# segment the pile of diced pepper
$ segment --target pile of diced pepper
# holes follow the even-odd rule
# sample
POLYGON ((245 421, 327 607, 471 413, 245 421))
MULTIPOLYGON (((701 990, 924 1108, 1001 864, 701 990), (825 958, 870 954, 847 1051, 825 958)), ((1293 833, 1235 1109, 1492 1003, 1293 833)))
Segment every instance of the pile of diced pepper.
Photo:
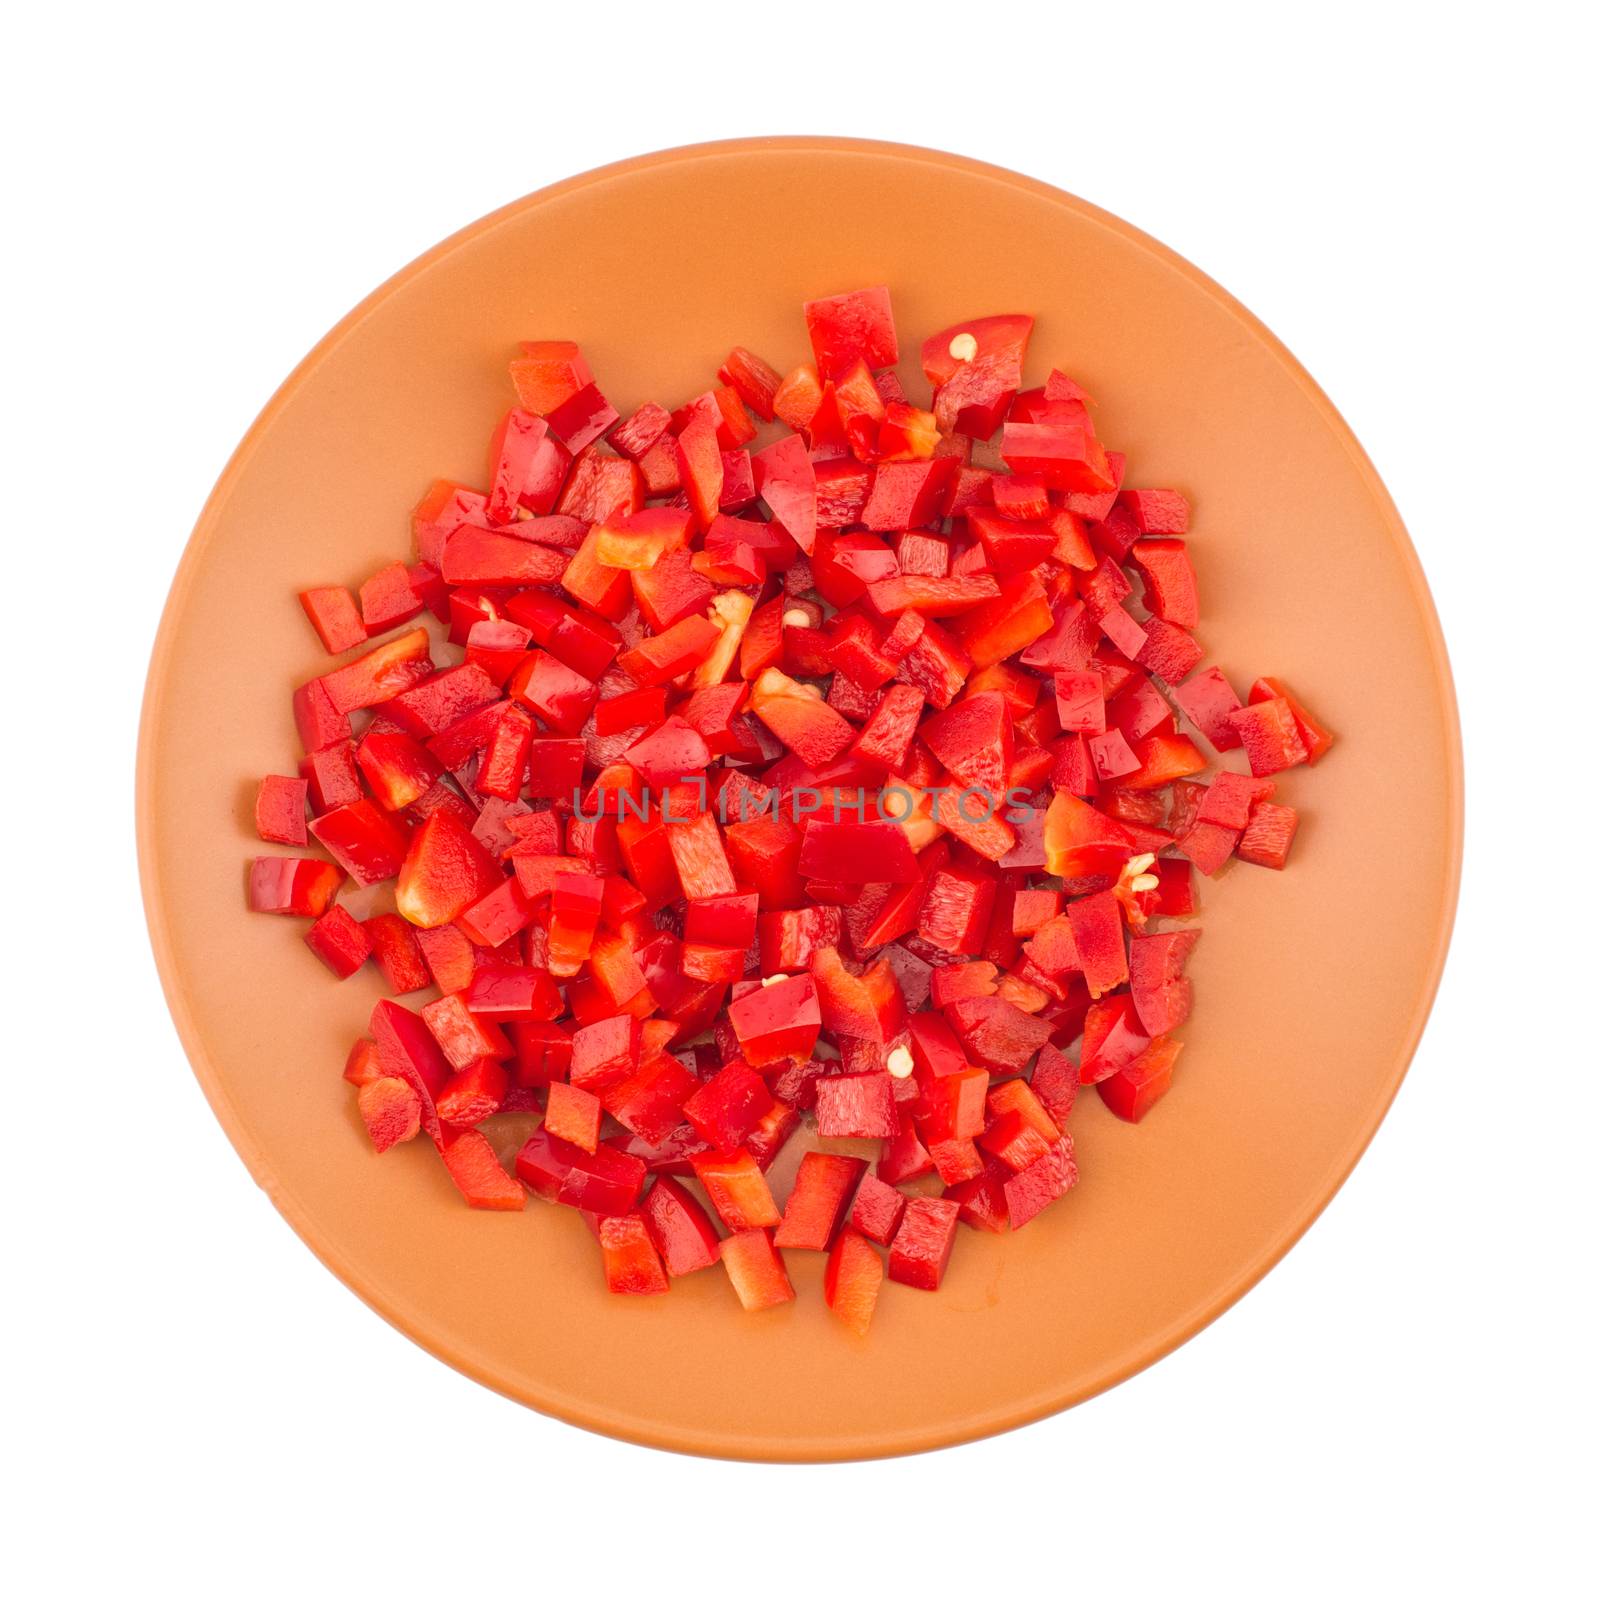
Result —
POLYGON ((674 411, 647 402, 623 420, 571 341, 529 342, 509 367, 517 398, 490 442, 487 489, 435 481, 412 513, 415 561, 384 566, 359 588, 309 588, 299 598, 325 649, 346 658, 294 691, 300 775, 262 779, 255 816, 262 839, 328 854, 256 858, 248 879, 253 909, 313 919, 305 942, 340 979, 373 962, 395 996, 439 992, 417 1010, 380 998, 344 1069, 378 1152, 425 1133, 469 1205, 520 1210, 529 1192, 582 1213, 615 1293, 650 1293, 719 1262, 746 1309, 792 1300, 783 1250, 826 1251, 825 1299, 849 1328, 866 1331, 885 1275, 925 1291, 939 1287, 961 1224, 994 1232, 1026 1226, 1077 1182, 1069 1118, 1084 1083, 1120 1118, 1137 1123, 1170 1088, 1190 1005, 1195 870, 1286 865, 1298 814, 1275 799, 1274 775, 1323 755, 1332 738, 1279 679, 1258 678, 1243 700, 1203 652, 1185 496, 1123 486, 1125 459, 1097 439, 1089 394, 1063 372, 1022 388, 1031 316, 989 316, 938 331, 920 350, 931 410, 903 391, 889 292, 880 286, 805 304, 813 359, 785 375, 736 346, 708 389, 674 411), (873 1143, 804 1154, 780 1208, 766 1170, 809 1114, 818 1140, 873 1143), (506 1115, 542 1118, 508 1168, 482 1126, 506 1115), (393 906, 359 918, 335 897, 345 883, 393 886, 393 906), (1203 748, 1241 754, 1247 771, 1216 767, 1203 748), (430 612, 449 646, 416 621, 430 612))

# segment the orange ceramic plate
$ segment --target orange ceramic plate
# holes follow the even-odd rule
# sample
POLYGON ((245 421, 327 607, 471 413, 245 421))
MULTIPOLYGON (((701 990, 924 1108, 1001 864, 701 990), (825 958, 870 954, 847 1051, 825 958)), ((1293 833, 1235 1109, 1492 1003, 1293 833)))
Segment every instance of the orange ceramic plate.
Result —
MULTIPOLYGON (((398 274, 325 338, 274 397, 225 470, 182 559, 153 657, 139 754, 139 836, 148 919, 171 1010, 206 1095, 256 1179, 318 1256, 395 1326, 475 1379, 552 1415, 630 1440, 697 1453, 786 1460, 868 1457, 948 1445, 1045 1416, 1129 1376, 1199 1330, 1272 1267, 1329 1200, 1372 1136, 1412 1056, 1441 971, 1456 897, 1462 810, 1458 732, 1445 652, 1418 561, 1382 484, 1333 407, 1275 338, 1199 271, 1124 223, 1042 183, 915 148, 807 138, 734 142, 655 154, 564 182, 482 220, 398 274), (1058 363, 1098 397, 1102 436, 1130 454, 1132 483, 1181 486, 1194 498, 1204 643, 1235 682, 1281 674, 1341 736, 1324 763, 1285 775, 1281 792, 1306 818, 1286 874, 1237 866, 1203 890, 1205 934, 1192 967, 1198 997, 1174 1091, 1142 1127, 1122 1126, 1089 1094, 1075 1114, 1081 1187, 1016 1237, 962 1232, 941 1293, 887 1286, 869 1340, 854 1341, 823 1308, 821 1257, 790 1253, 798 1303, 746 1316, 715 1269, 645 1302, 608 1296, 589 1230, 564 1208, 486 1215, 462 1205, 425 1140, 375 1159, 339 1069, 383 983, 373 970, 337 984, 300 944, 301 924, 245 913, 242 862, 257 851, 249 802, 258 774, 294 770, 289 688, 327 665, 294 597, 310 583, 357 582, 408 547, 408 510, 434 474, 481 479, 487 438, 510 398, 504 363, 518 337, 575 337, 620 409, 702 389, 735 341, 786 367, 804 357, 803 299, 873 283, 890 284, 913 391, 920 338, 961 317, 1018 310, 1036 314, 1030 382, 1058 363)), ((781 1195, 802 1141, 794 1141, 773 1176, 781 1195)))

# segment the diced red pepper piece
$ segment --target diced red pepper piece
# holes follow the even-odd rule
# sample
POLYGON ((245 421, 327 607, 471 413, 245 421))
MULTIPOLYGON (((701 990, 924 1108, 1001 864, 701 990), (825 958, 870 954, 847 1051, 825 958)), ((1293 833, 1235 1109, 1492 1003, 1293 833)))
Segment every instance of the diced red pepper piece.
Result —
POLYGON ((827 1305, 846 1327, 859 1336, 864 1336, 869 1330, 884 1272, 882 1260, 869 1242, 858 1233, 845 1229, 832 1245, 824 1277, 824 1297, 827 1305))
POLYGON ((433 929, 451 921, 504 882, 502 871, 464 824, 450 811, 441 810, 430 814, 412 836, 406 848, 396 890, 396 909, 414 926, 433 929))
POLYGON ((469 1205, 481 1209, 509 1211, 524 1209, 527 1195, 519 1182, 506 1173, 488 1140, 474 1128, 450 1130, 440 1148, 447 1172, 469 1205))
POLYGON ((618 657, 618 664, 640 687, 653 687, 665 684, 691 670, 707 659, 721 639, 721 630, 705 616, 688 616, 618 657))
POLYGON ((1255 865, 1283 870, 1299 823, 1295 808, 1262 801, 1257 803, 1238 841, 1237 852, 1240 859, 1255 865))
POLYGON ((819 374, 825 379, 837 378, 861 361, 872 370, 896 366, 899 356, 889 291, 884 285, 804 302, 803 310, 819 374))
POLYGON ((439 1092, 436 1104, 441 1121, 450 1126, 476 1126, 501 1109, 508 1091, 509 1079, 505 1067, 496 1059, 485 1057, 456 1072, 439 1092))
POLYGON ((734 1232, 778 1226, 781 1217, 763 1172, 748 1149, 725 1157, 709 1152, 691 1156, 692 1168, 722 1222, 734 1232))
POLYGON ((566 340, 523 341, 521 357, 510 362, 510 374, 521 404, 529 411, 543 416, 593 382, 593 374, 576 343, 566 340))
POLYGON ((342 906, 334 904, 315 921, 305 936, 306 943, 324 964, 340 979, 348 978, 363 965, 372 951, 370 939, 362 923, 356 919, 342 906))
POLYGON ((975 955, 981 951, 993 901, 995 882, 992 877, 973 868, 950 866, 933 873, 927 880, 927 889, 918 918, 918 931, 925 941, 954 955, 975 955))
POLYGON ((598 1095, 632 1075, 639 1067, 641 1034, 639 1018, 627 1015, 606 1018, 579 1029, 572 1035, 572 1054, 569 1079, 574 1084, 598 1095))
POLYGON ((910 1198, 890 1249, 888 1275, 894 1281, 928 1291, 937 1290, 941 1283, 954 1245, 959 1208, 955 1202, 934 1197, 918 1196, 910 1198))
POLYGON ((1241 742, 1254 776, 1266 776, 1308 761, 1310 753, 1301 737, 1293 709, 1286 699, 1275 697, 1252 703, 1230 714, 1228 720, 1241 742))
POLYGON ((379 1000, 369 1018, 369 1031, 375 1044, 381 1071, 386 1075, 401 1078, 410 1085, 418 1097, 422 1127, 437 1144, 443 1135, 434 1097, 443 1090, 451 1075, 445 1056, 421 1016, 391 1001, 379 1000))
POLYGON ((784 1214, 773 1240, 777 1247, 827 1251, 843 1219, 857 1184, 868 1166, 865 1160, 856 1157, 813 1151, 802 1156, 784 1214))
POLYGON ((608 1291, 615 1294, 654 1294, 668 1292, 668 1277, 643 1217, 637 1211, 621 1216, 601 1216, 596 1226, 608 1291))
POLYGON ((773 1108, 773 1098, 761 1077, 742 1061, 736 1060, 726 1065, 691 1096, 683 1106, 683 1113, 703 1139, 721 1155, 728 1156, 737 1151, 760 1121, 773 1108))
POLYGON ((551 1136, 562 1139, 592 1154, 597 1148, 603 1108, 599 1099, 589 1091, 564 1082, 556 1082, 549 1085, 544 1126, 551 1136))
POLYGON ((890 1244, 899 1226, 906 1205, 906 1197, 876 1175, 868 1174, 861 1177, 848 1218, 849 1226, 870 1240, 885 1246, 890 1244))
POLYGON ((761 1311, 792 1300, 796 1297, 785 1268, 767 1232, 759 1228, 734 1233, 722 1241, 719 1248, 722 1261, 742 1306, 746 1311, 761 1311))
POLYGON ((920 364, 935 393, 935 413, 939 427, 978 439, 988 439, 1000 424, 1022 381, 1022 365, 1034 320, 1030 315, 998 315, 952 325, 923 341, 920 364))
POLYGON ((1004 1189, 1008 1214, 1013 1231, 1023 1226, 1076 1184, 1078 1177, 1070 1136, 1063 1135, 1032 1163, 1006 1181, 1004 1189))
POLYGON ((1040 1051, 1031 1076, 1031 1087, 1038 1100, 1058 1128, 1064 1131, 1076 1098, 1080 1073, 1054 1044, 1046 1044, 1040 1051))
POLYGON ((848 722, 823 701, 819 693, 771 668, 763 672, 752 687, 751 710, 782 742, 813 770, 820 770, 838 757, 854 740, 854 731, 848 722))
POLYGON ((430 641, 427 630, 418 628, 386 642, 315 680, 324 690, 335 713, 344 714, 389 701, 431 674, 430 641))
POLYGON ((1158 489, 1154 490, 1123 490, 1119 496, 1119 505, 1126 506, 1141 534, 1183 536, 1189 531, 1190 510, 1188 502, 1179 491, 1158 489))
POLYGON ((360 1085, 357 1097, 358 1109, 376 1153, 382 1154, 395 1145, 413 1139, 420 1129, 421 1102, 412 1087, 400 1078, 377 1076, 360 1085))
POLYGON ((330 654, 339 654, 367 640, 368 632, 355 600, 347 588, 340 586, 325 586, 302 591, 298 596, 300 603, 323 645, 330 654))
POLYGON ((410 847, 404 825, 366 798, 327 811, 310 822, 309 831, 359 885, 378 883, 400 872, 410 847))
POLYGON ((742 1052, 751 1066, 760 1069, 791 1059, 809 1057, 821 1029, 821 1013, 814 979, 808 972, 758 986, 730 1003, 727 1014, 742 1052))
POLYGON ((806 826, 798 863, 803 876, 843 883, 915 883, 921 878, 916 859, 903 828, 896 822, 827 821, 818 819, 806 826))
POLYGON ((1334 742, 1334 735, 1316 720, 1280 679, 1262 676, 1251 685, 1248 698, 1251 704, 1273 699, 1283 699, 1288 705, 1307 753, 1307 763, 1314 765, 1334 742))
POLYGON ((673 1277, 685 1276, 715 1263, 719 1258, 719 1239, 714 1225, 697 1199, 670 1175, 657 1176, 640 1207, 644 1224, 668 1274, 673 1277))
POLYGON ((1182 1041, 1170 1037, 1154 1041, 1149 1050, 1131 1065, 1098 1085, 1102 1099, 1111 1111, 1124 1121, 1139 1122, 1170 1087, 1175 1061, 1182 1048, 1182 1041))
POLYGON ((262 779, 258 787, 254 809, 254 817, 257 834, 263 841, 291 845, 304 845, 307 840, 305 812, 308 786, 306 779, 270 775, 262 779))
POLYGON ((1184 541, 1177 538, 1146 538, 1138 541, 1131 549, 1131 558, 1143 574, 1146 605, 1155 616, 1186 629, 1194 628, 1200 619, 1195 574, 1184 541))
POLYGON ((766 503, 774 518, 806 555, 812 554, 816 543, 818 504, 817 473, 799 436, 791 435, 758 452, 751 458, 756 492, 766 503))
POLYGON ((894 1136, 897 1126, 892 1078, 886 1071, 826 1076, 818 1081, 816 1111, 818 1133, 824 1137, 851 1138, 888 1138, 894 1136))
POLYGON ((511 698, 535 713, 556 733, 569 735, 579 733, 598 699, 597 685, 547 652, 537 649, 511 679, 507 689, 511 698))

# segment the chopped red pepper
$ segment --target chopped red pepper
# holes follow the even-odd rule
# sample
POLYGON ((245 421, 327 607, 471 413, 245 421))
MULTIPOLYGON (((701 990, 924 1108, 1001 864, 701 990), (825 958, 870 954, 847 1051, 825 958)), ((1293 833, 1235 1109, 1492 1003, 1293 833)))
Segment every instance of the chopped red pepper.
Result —
POLYGON ((485 489, 436 480, 414 509, 415 562, 389 561, 360 586, 306 588, 299 600, 325 648, 337 655, 432 611, 466 659, 435 667, 428 629, 398 632, 293 691, 300 773, 262 779, 254 813, 260 838, 334 859, 257 858, 248 875, 252 908, 311 919, 305 942, 341 978, 373 957, 392 993, 422 993, 421 1014, 383 1000, 344 1067, 376 1151, 427 1131, 468 1204, 515 1210, 527 1189, 587 1214, 612 1292, 647 1295, 721 1258, 743 1304, 760 1309, 794 1297, 778 1248, 828 1250, 823 1297, 847 1327, 865 1333, 884 1277, 930 1290, 940 1282, 959 1220, 989 1232, 1024 1226, 1077 1182, 1067 1122, 1081 1080, 1119 1117, 1137 1122, 1170 1087, 1193 992, 1184 969, 1199 932, 1161 924, 1195 913, 1195 881, 1233 859, 1282 870, 1299 814, 1275 799, 1275 775, 1323 756, 1334 739, 1278 678, 1256 678, 1245 703, 1203 653, 1189 500, 1174 489, 1123 489, 1126 459, 1098 439, 1086 390, 1063 372, 1023 389, 1031 316, 987 316, 941 329, 920 347, 927 392, 906 393, 887 288, 811 300, 803 309, 815 359, 783 376, 742 346, 677 410, 649 402, 621 421, 575 343, 531 341, 511 364, 515 399, 490 440, 485 489), (859 1157, 809 1152, 780 1215, 764 1173, 806 1110, 822 1136, 880 1140, 874 1174, 859 1157), (511 1111, 544 1114, 509 1176, 477 1126, 511 1111), (333 898, 345 875, 394 899, 359 921, 333 898), (1211 774, 1190 727, 1215 751, 1242 748, 1251 772, 1211 774), (789 429, 757 450, 751 413, 789 429), (682 1178, 693 1177, 732 1236, 725 1239, 682 1178), (945 1190, 909 1199, 896 1187, 917 1177, 945 1190))

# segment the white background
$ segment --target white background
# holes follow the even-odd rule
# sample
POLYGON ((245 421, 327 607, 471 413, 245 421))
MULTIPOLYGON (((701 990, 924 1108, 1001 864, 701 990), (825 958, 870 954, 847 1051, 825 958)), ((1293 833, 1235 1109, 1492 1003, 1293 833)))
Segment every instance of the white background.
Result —
POLYGON ((648 7, 62 7, 9 25, 5 95, 5 572, 11 583, 1 896, 6 910, 5 1334, 6 1567, 17 1595, 122 1591, 142 1579, 167 1595, 287 1593, 738 1592, 1228 1594, 1593 1593, 1595 1210, 1594 670, 1596 533, 1592 62, 1575 6, 1322 6, 1046 7, 708 6, 665 0, 648 7), (1286 340, 1342 409, 1391 487, 1428 570, 1453 653, 1469 763, 1468 861, 1455 947, 1433 1020, 1400 1099, 1352 1180, 1292 1255, 1220 1323, 1135 1381, 1063 1417, 955 1452, 859 1467, 765 1468, 679 1459, 615 1444, 519 1410, 411 1347, 320 1267, 247 1178, 189 1074, 160 997, 137 902, 132 823, 133 740, 144 667, 168 581, 208 487, 258 408, 308 346, 373 286, 437 239, 526 190, 634 152, 720 136, 842 132, 949 147, 1048 179, 1136 222, 1219 278, 1286 340))

